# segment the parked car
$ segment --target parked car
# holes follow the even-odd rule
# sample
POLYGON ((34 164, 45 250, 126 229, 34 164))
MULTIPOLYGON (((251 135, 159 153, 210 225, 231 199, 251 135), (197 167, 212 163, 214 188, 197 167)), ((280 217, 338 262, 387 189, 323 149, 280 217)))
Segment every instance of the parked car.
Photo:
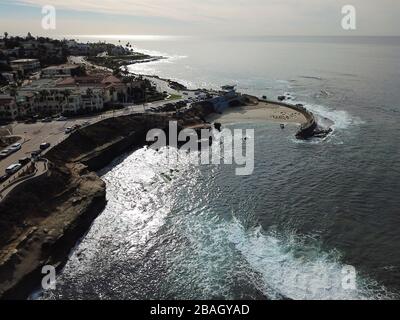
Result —
POLYGON ((71 127, 67 127, 65 130, 65 134, 68 134, 72 132, 73 130, 73 128, 71 127))
POLYGON ((61 116, 57 118, 56 121, 66 121, 69 119, 65 118, 67 117, 61 116))
POLYGON ((27 158, 23 158, 19 160, 19 163, 23 166, 29 163, 31 160, 29 157, 25 157, 27 158))
POLYGON ((44 123, 48 122, 52 122, 52 118, 51 117, 47 117, 43 119, 40 121, 44 123))
POLYGON ((9 176, 8 174, 3 174, 5 175, 0 176, 0 183, 1 183, 7 180, 9 176))
POLYGON ((82 126, 86 126, 90 125, 90 122, 88 121, 86 121, 82 123, 82 126))
POLYGON ((32 152, 31 155, 32 158, 38 157, 42 152, 42 150, 36 150, 32 152))
POLYGON ((9 156, 13 151, 10 149, 5 149, 1 151, 0 154, 0 159, 3 159, 9 156))
POLYGON ((40 144, 40 148, 41 150, 45 150, 49 148, 50 147, 50 143, 47 142, 45 143, 40 144))
POLYGON ((15 152, 21 149, 21 145, 20 143, 16 143, 12 145, 8 148, 12 150, 12 152, 15 152))
POLYGON ((5 173, 9 175, 13 174, 19 170, 21 169, 22 165, 18 163, 17 164, 13 164, 6 168, 5 173))

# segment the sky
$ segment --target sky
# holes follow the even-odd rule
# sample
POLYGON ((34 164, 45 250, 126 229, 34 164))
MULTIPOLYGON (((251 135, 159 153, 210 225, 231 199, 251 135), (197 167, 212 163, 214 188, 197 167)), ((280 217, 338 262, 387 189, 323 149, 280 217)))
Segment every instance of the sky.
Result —
POLYGON ((57 36, 66 35, 122 35, 126 34, 149 35, 176 35, 257 36, 314 35, 400 35, 400 1, 395 0, 202 0, 40 0, 0 0, 0 34, 6 31, 12 35, 25 35, 29 31, 35 35, 57 36), (341 10, 344 5, 353 5, 356 10, 356 30, 344 30, 341 25, 343 15, 341 10), (53 5, 56 9, 56 30, 46 30, 42 28, 41 23, 43 17, 42 10, 43 5, 53 5))

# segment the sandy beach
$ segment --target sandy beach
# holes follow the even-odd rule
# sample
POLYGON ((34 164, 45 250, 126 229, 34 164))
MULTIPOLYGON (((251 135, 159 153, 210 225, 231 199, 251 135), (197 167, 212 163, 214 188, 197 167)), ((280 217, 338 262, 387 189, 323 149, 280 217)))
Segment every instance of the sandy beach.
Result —
POLYGON ((257 122, 274 122, 286 124, 287 123, 295 123, 300 124, 306 122, 305 116, 301 113, 292 109, 274 104, 260 101, 257 105, 234 107, 228 109, 222 114, 213 114, 208 117, 206 121, 212 122, 217 121, 223 124, 234 123, 257 122))

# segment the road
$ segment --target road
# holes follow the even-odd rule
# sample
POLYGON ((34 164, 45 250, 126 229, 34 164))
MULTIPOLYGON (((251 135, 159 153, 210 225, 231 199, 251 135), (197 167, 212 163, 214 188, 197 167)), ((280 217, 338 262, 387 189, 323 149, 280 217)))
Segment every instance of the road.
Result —
POLYGON ((30 157, 32 151, 38 150, 41 143, 47 142, 54 146, 66 138, 69 135, 64 133, 67 127, 72 127, 75 125, 82 125, 86 122, 92 124, 103 119, 113 117, 135 113, 139 113, 148 112, 150 108, 162 105, 169 101, 160 101, 139 105, 128 106, 121 110, 109 111, 99 115, 87 116, 76 118, 72 118, 65 121, 54 121, 47 123, 43 123, 39 122, 32 124, 19 123, 15 122, 10 126, 12 135, 21 137, 21 141, 17 141, 22 144, 22 148, 4 159, 0 160, 0 176, 4 174, 7 167, 14 163, 18 163, 19 159, 30 157))

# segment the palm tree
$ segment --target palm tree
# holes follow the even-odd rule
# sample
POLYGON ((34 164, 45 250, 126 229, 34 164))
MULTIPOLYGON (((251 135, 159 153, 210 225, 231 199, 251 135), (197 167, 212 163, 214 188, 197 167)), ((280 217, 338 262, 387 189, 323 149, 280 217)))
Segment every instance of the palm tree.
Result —
POLYGON ((68 99, 71 94, 71 91, 68 89, 66 89, 63 91, 64 101, 63 100, 64 104, 68 104, 68 99))
POLYGON ((66 91, 65 89, 63 93, 65 98, 67 98, 71 95, 71 91, 68 89, 66 89, 66 91))
POLYGON ((8 32, 4 32, 4 39, 7 39, 8 37, 8 32))
POLYGON ((113 87, 111 87, 109 91, 110 93, 111 99, 113 99, 114 94, 116 91, 117 90, 113 87))
POLYGON ((87 88, 86 92, 86 96, 87 95, 90 97, 94 96, 93 95, 93 90, 91 88, 87 88))
POLYGON ((11 88, 10 91, 10 96, 15 97, 16 97, 17 93, 17 92, 16 88, 11 88))
POLYGON ((46 90, 40 90, 39 94, 40 96, 40 101, 42 102, 46 100, 49 95, 49 92, 46 90))

